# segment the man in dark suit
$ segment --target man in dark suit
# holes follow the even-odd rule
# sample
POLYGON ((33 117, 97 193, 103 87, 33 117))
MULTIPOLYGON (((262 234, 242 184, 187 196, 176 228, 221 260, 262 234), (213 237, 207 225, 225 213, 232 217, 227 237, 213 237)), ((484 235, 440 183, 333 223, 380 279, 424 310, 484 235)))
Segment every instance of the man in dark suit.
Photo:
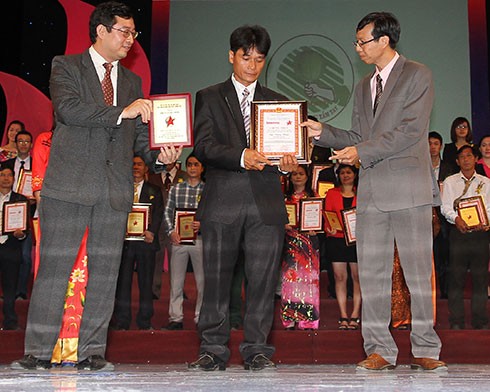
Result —
MULTIPOLYGON (((22 259, 22 243, 26 236, 26 232, 19 229, 4 235, 2 235, 1 221, 0 224, 0 269, 3 297, 3 330, 13 330, 18 329, 18 322, 17 315, 15 311, 15 296, 20 267, 22 259)), ((5 207, 3 203, 7 202, 26 201, 26 197, 11 190, 14 183, 14 172, 10 166, 3 164, 0 168, 0 222, 5 207)))
POLYGON ((440 201, 437 183, 432 171, 427 140, 429 120, 433 101, 433 85, 431 72, 426 66, 406 59, 395 51, 401 27, 392 13, 375 12, 367 15, 357 24, 355 47, 361 61, 376 66, 375 71, 360 81, 355 90, 351 130, 347 131, 309 120, 310 136, 316 137, 315 143, 336 149, 332 158, 342 163, 361 165, 359 179, 356 230, 360 280, 363 299, 362 312, 362 331, 367 359, 357 364, 360 369, 378 370, 395 368, 398 349, 389 331, 394 241, 396 241, 404 274, 411 296, 412 328, 411 332, 412 354, 412 367, 425 370, 446 369, 445 363, 438 360, 442 343, 434 330, 431 285, 432 261, 432 208, 434 197, 440 201))
MULTIPOLYGON (((142 98, 141 79, 119 63, 131 48, 137 35, 131 10, 123 3, 107 2, 97 6, 90 18, 90 37, 93 45, 81 54, 55 57, 52 64, 50 91, 57 125, 53 133, 50 159, 41 193, 40 218, 42 235, 39 271, 34 285, 29 309, 25 340, 25 357, 11 364, 13 369, 49 369, 53 349, 59 334, 68 279, 84 233, 88 226, 87 252, 89 260, 89 278, 78 344, 78 370, 112 370, 114 365, 104 360, 108 326, 113 310, 114 299, 128 213, 131 208, 133 196, 132 161, 134 151, 143 157, 149 165, 157 166, 157 152, 149 152, 147 123, 151 114, 151 101, 142 98)), ((159 150, 158 161, 165 164, 176 160, 182 150, 171 147, 159 150)))
MULTIPOLYGON (((206 182, 199 206, 196 219, 200 221, 203 241, 205 282, 203 303, 198 326, 201 343, 199 359, 188 366, 193 369, 208 370, 225 369, 230 353, 227 344, 230 336, 229 305, 232 275, 239 253, 243 249, 247 285, 244 324, 244 340, 240 346, 240 352, 244 360, 246 369, 257 370, 276 365, 270 360, 275 348, 266 342, 272 325, 274 309, 274 292, 277 284, 280 255, 283 247, 284 229, 287 219, 280 181, 280 172, 263 154, 249 147, 250 101, 286 100, 287 98, 260 85, 257 80, 264 66, 270 45, 270 38, 266 30, 259 26, 242 26, 233 31, 230 38, 229 62, 233 65, 233 75, 226 81, 199 91, 196 96, 195 111, 195 155, 207 167, 206 182)), ((292 170, 297 161, 293 156, 285 155, 280 162, 279 169, 286 171, 292 170)))
POLYGON ((114 314, 116 321, 116 329, 129 330, 131 322, 131 293, 133 273, 136 265, 139 293, 139 310, 136 317, 137 326, 141 330, 151 330, 151 319, 153 315, 153 306, 152 287, 155 264, 155 253, 159 248, 158 234, 163 216, 163 207, 162 194, 159 188, 152 185, 144 180, 148 172, 148 167, 140 156, 134 156, 133 161, 134 193, 133 203, 150 203, 151 214, 149 227, 144 233, 144 240, 125 240, 116 293, 116 298, 114 314))

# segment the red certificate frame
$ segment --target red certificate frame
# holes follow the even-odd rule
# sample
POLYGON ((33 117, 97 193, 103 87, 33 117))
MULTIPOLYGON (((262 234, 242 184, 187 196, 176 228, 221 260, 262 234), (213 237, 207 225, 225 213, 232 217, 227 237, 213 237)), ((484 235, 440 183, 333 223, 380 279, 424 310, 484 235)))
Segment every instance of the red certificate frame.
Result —
POLYGON ((23 231, 26 231, 28 227, 28 221, 29 201, 10 201, 4 203, 3 207, 2 222, 2 234, 6 235, 7 234, 12 233, 19 229, 23 231))
POLYGON ((334 165, 332 164, 314 164, 310 166, 312 167, 311 171, 312 185, 312 189, 318 192, 318 187, 319 175, 321 171, 325 169, 330 168, 334 165))
POLYGON ((173 145, 187 147, 193 146, 192 117, 192 110, 191 97, 190 93, 183 93, 179 94, 171 94, 153 95, 148 98, 152 101, 152 113, 149 130, 149 139, 150 149, 154 150, 167 145, 173 145))
POLYGON ((295 156, 300 164, 305 164, 309 163, 309 144, 306 127, 301 127, 299 124, 307 120, 307 101, 253 101, 251 104, 251 121, 250 144, 251 148, 263 153, 272 163, 278 164, 281 157, 287 154, 291 154, 295 156))
POLYGON ((488 226, 489 222, 485 206, 485 204, 481 195, 477 195, 472 197, 464 198, 459 201, 457 211, 459 216, 464 220, 470 230, 481 225, 488 226))
POLYGON ((344 228, 344 234, 345 240, 347 245, 352 245, 356 243, 356 209, 355 207, 343 210, 341 212, 344 228))
POLYGON ((17 183, 15 192, 23 195, 31 199, 33 199, 34 198, 32 190, 32 171, 22 169, 20 172, 19 177, 17 183))
POLYGON ((306 198, 300 200, 300 231, 315 231, 319 232, 323 231, 323 221, 324 199, 319 197, 317 198, 306 198))
POLYGON ((131 211, 128 215, 127 226, 125 240, 129 240, 144 241, 145 238, 144 233, 148 229, 150 222, 151 218, 150 213, 151 203, 134 203, 131 211))
POLYGON ((334 211, 325 211, 326 225, 329 231, 334 229, 338 232, 343 232, 343 228, 339 220, 336 212, 334 211))
POLYGON ((175 217, 174 228, 176 232, 180 237, 180 244, 194 244, 197 237, 197 234, 192 227, 192 224, 195 220, 196 209, 175 209, 175 217))

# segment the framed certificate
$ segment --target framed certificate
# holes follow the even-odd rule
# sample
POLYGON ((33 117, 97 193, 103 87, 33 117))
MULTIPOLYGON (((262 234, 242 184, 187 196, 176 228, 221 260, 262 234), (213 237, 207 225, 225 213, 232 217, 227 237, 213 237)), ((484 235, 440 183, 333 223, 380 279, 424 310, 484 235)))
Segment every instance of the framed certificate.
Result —
POLYGON ((193 145, 192 122, 192 114, 191 97, 189 93, 177 94, 154 95, 149 97, 152 102, 152 115, 149 128, 150 136, 150 149, 157 149, 167 144, 180 145, 184 147, 189 147, 193 145))
POLYGON ((306 121, 307 117, 307 105, 306 101, 253 101, 251 104, 251 120, 250 147, 262 153, 271 161, 278 164, 280 159, 284 154, 291 154, 295 156, 300 164, 309 163, 309 146, 306 127, 300 127, 301 122, 306 121))
POLYGON ((192 225, 195 220, 196 209, 176 209, 175 214, 175 222, 174 227, 181 240, 180 243, 185 244, 194 244, 197 236, 197 234, 194 230, 192 225))
POLYGON ((331 182, 323 181, 318 181, 317 186, 317 193, 320 197, 325 198, 328 191, 336 186, 335 185, 335 184, 331 182))
POLYGON ((312 188, 314 190, 318 193, 318 184, 320 172, 325 169, 330 168, 334 165, 332 164, 315 164, 311 166, 311 170, 312 188))
POLYGON ((19 193, 31 199, 33 199, 34 198, 32 188, 32 171, 22 169, 20 172, 17 183, 15 192, 19 193))
POLYGON ((325 211, 326 224, 329 229, 331 230, 335 229, 338 232, 343 232, 343 228, 340 222, 336 213, 337 212, 331 211, 325 211))
POLYGON ((301 231, 322 231, 323 229, 322 225, 324 198, 307 198, 300 200, 300 227, 299 227, 301 231))
POLYGON ((457 210, 458 214, 465 222, 470 229, 474 228, 480 225, 487 226, 489 225, 488 217, 486 211, 485 205, 482 197, 479 195, 471 197, 464 198, 459 201, 457 210))
POLYGON ((134 203, 131 211, 128 215, 126 235, 124 240, 129 240, 144 241, 145 237, 143 232, 147 231, 149 226, 151 217, 150 212, 151 203, 134 203))
POLYGON ((344 233, 345 240, 347 245, 351 245, 355 244, 356 240, 356 207, 344 210, 341 211, 344 228, 345 228, 344 233))
POLYGON ((288 216, 288 224, 292 227, 297 227, 298 225, 298 213, 297 204, 293 202, 290 202, 286 201, 285 203, 286 209, 288 216))
POLYGON ((28 226, 29 201, 10 201, 4 203, 3 207, 2 222, 2 234, 7 234, 12 233, 19 229, 23 231, 27 230, 28 226))

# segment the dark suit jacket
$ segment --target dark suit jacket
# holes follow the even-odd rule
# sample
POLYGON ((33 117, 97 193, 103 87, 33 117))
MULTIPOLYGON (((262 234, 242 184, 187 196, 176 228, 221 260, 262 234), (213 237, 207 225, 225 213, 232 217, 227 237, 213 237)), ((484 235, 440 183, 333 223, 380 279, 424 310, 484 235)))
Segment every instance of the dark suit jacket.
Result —
MULTIPOLYGON (((22 244, 22 240, 17 239, 12 233, 10 233, 6 242, 2 245, 3 249, 2 251, 5 251, 7 249, 20 249, 22 244)), ((26 201, 27 199, 26 197, 18 193, 12 191, 10 197, 9 201, 14 201, 12 202, 21 201, 26 201)), ((26 231, 26 235, 27 233, 29 231, 26 231)), ((1 232, 0 230, 0 234, 1 236, 1 232)))
POLYGON ((157 187, 145 181, 143 184, 140 195, 139 200, 140 203, 151 203, 151 221, 149 227, 149 231, 154 234, 154 239, 152 244, 150 244, 155 251, 159 250, 160 246, 158 236, 161 224, 163 217, 163 201, 162 194, 161 190, 157 187))
POLYGON ((361 169, 359 175, 358 202, 358 211, 362 211, 371 198, 378 209, 382 211, 395 211, 420 206, 440 203, 439 188, 432 170, 427 139, 429 122, 434 93, 431 71, 425 66, 400 56, 393 68, 387 81, 375 115, 373 116, 370 82, 372 74, 368 75, 356 85, 352 121, 352 129, 348 132, 325 124, 318 144, 338 149, 348 146, 356 145, 361 162, 361 169))
MULTIPOLYGON (((266 166, 263 171, 247 171, 240 166, 240 159, 243 151, 247 146, 246 135, 239 101, 231 78, 224 82, 196 92, 194 134, 195 144, 194 151, 196 156, 206 167, 206 182, 197 213, 197 220, 207 220, 229 224, 233 222, 245 200, 253 197, 265 225, 278 225, 287 223, 287 216, 277 167, 266 166), (252 191, 252 196, 248 193, 250 188, 242 186, 244 175, 248 178, 252 191)), ((287 98, 257 83, 254 99, 259 101, 272 100, 287 100, 287 98)))
POLYGON ((141 79, 119 63, 118 68, 117 97, 117 106, 105 106, 100 82, 88 50, 81 54, 62 56, 57 56, 53 59, 50 83, 50 91, 56 118, 56 127, 53 134, 50 158, 41 194, 54 199, 90 206, 95 204, 104 190, 104 186, 108 187, 111 206, 116 210, 129 212, 132 204, 133 186, 132 164, 134 153, 141 155, 153 171, 158 170, 154 164, 158 151, 149 152, 148 139, 148 126, 142 123, 140 117, 133 120, 122 120, 121 125, 116 124, 124 107, 142 96, 141 79))
MULTIPOLYGON (((2 166, 6 167, 10 167, 14 172, 15 170, 15 162, 17 158, 14 158, 7 160, 2 163, 2 166)), ((26 167, 25 170, 32 170, 33 159, 31 155, 30 160, 30 167, 26 167)))

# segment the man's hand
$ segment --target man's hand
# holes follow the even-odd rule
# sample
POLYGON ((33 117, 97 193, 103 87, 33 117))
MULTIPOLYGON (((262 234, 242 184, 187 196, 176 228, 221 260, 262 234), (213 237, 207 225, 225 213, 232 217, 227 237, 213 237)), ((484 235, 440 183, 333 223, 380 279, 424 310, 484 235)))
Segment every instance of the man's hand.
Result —
POLYGON ((461 217, 457 216, 455 220, 455 225, 458 230, 462 233, 464 234, 465 233, 469 230, 467 225, 461 217))
POLYGON ((287 154, 280 158, 279 165, 279 169, 284 172, 290 172, 294 170, 297 166, 298 162, 295 156, 287 154))
POLYGON ((244 164, 246 170, 257 170, 262 171, 266 165, 272 165, 272 163, 262 154, 255 150, 250 149, 246 148, 244 154, 244 164))
POLYGON ((26 237, 26 233, 20 229, 16 229, 13 233, 13 236, 18 239, 22 239, 26 237))
POLYGON ((198 221, 193 221, 192 224, 193 231, 196 233, 200 230, 200 222, 198 221))
POLYGON ((356 165, 359 161, 359 157, 356 146, 350 146, 340 150, 336 151, 336 150, 333 151, 333 155, 328 159, 332 160, 337 159, 339 163, 351 165, 356 165))
POLYGON ((145 231, 144 234, 144 242, 147 243, 151 244, 152 243, 154 239, 154 235, 153 233, 149 231, 145 231))
POLYGON ((307 128, 308 133, 308 137, 313 137, 320 136, 322 132, 323 128, 323 124, 310 119, 300 124, 301 127, 306 126, 307 128))
POLYGON ((167 164, 171 164, 176 162, 180 156, 182 152, 183 148, 182 146, 175 147, 174 145, 166 145, 160 148, 160 154, 159 154, 157 159, 162 163, 167 164))
POLYGON ((171 231, 170 237, 169 235, 171 243, 175 245, 179 245, 180 243, 180 237, 178 233, 174 231, 172 233, 171 231))
POLYGON ((125 107, 121 115, 122 119, 133 119, 141 115, 141 119, 143 123, 148 123, 151 117, 152 108, 152 104, 151 100, 145 99, 137 99, 129 105, 125 107))

